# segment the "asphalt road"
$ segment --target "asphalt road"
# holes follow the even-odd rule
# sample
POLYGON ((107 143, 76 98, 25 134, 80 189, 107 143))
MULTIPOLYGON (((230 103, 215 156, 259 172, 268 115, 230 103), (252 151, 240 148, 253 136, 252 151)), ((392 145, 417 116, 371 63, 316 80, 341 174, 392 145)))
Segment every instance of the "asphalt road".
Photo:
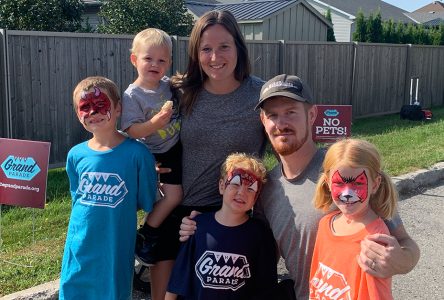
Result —
MULTIPOLYGON (((409 234, 418 244, 421 250, 421 258, 414 270, 407 274, 394 276, 393 281, 393 295, 395 300, 426 299, 444 299, 444 289, 444 182, 440 186, 419 190, 414 194, 402 196, 399 205, 399 211, 405 227, 409 234)), ((136 291, 133 296, 133 299, 141 299, 150 300, 150 296, 136 291)), ((281 274, 287 272, 280 262, 279 272, 281 274)))
POLYGON ((399 211, 405 227, 412 238, 416 241, 420 248, 421 252, 421 257, 417 265, 409 274, 393 276, 393 295, 395 299, 444 299, 444 191, 444 181, 441 186, 425 189, 413 196, 403 197, 399 204, 399 211))

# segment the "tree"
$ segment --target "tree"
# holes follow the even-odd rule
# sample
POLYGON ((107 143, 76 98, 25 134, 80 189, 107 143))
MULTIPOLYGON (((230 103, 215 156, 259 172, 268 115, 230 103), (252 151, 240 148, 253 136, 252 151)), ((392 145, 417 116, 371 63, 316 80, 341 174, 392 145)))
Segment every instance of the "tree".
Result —
MULTIPOLYGON (((328 27, 327 32, 327 41, 331 41, 335 42, 336 40, 334 32, 334 29, 330 27, 328 27)), ((331 11, 329 8, 326 12, 325 16, 327 20, 331 23, 332 23, 331 11)))
POLYGON ((357 14, 355 24, 356 22, 356 29, 354 33, 353 31, 353 40, 357 42, 366 42, 367 30, 365 17, 362 11, 363 10, 359 10, 357 14))
POLYGON ((383 41, 386 43, 392 43, 396 44, 400 42, 398 34, 397 35, 396 25, 392 18, 391 20, 382 23, 382 29, 383 41))
POLYGON ((366 24, 367 32, 367 36, 366 41, 372 43, 376 43, 383 42, 382 37, 382 21, 380 11, 378 11, 375 16, 371 13, 368 18, 366 24))
POLYGON ((84 6, 82 0, 0 0, 0 28, 16 30, 47 31, 66 31, 71 32, 81 30, 81 17, 84 6))
POLYGON ((107 0, 103 2, 99 15, 102 19, 102 23, 98 26, 98 31, 102 33, 123 34, 134 34, 146 28, 153 27, 161 29, 171 35, 188 36, 191 30, 193 22, 192 16, 188 14, 185 4, 183 0, 107 0))

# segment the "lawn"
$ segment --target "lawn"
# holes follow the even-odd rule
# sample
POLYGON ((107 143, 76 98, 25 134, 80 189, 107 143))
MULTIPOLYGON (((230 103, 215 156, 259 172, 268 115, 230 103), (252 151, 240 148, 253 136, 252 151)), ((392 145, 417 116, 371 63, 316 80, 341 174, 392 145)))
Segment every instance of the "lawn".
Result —
MULTIPOLYGON (((66 174, 63 168, 49 171, 48 182, 47 202, 44 210, 2 206, 0 224, 1 235, 0 246, 0 297, 20 290, 58 278, 61 265, 61 259, 71 205, 66 174)), ((421 168, 425 168, 444 160, 444 107, 433 109, 434 120, 426 122, 417 122, 400 120, 398 115, 394 115, 355 120, 352 129, 352 135, 373 142, 379 149, 383 157, 384 169, 392 176, 403 174, 421 168)), ((269 169, 276 164, 275 157, 268 151, 265 160, 269 169)))

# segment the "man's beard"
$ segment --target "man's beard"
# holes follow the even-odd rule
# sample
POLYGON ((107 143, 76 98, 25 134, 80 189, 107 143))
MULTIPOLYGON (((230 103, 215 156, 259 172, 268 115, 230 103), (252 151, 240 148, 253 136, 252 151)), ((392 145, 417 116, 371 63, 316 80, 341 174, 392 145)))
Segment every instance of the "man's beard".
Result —
MULTIPOLYGON (((282 140, 275 145, 271 142, 273 148, 275 152, 281 156, 287 156, 292 154, 299 150, 305 143, 307 141, 309 134, 308 130, 308 126, 306 126, 305 134, 303 138, 299 140, 297 138, 294 142, 289 142, 289 139, 286 137, 278 137, 282 140)), ((276 130, 271 134, 273 135, 283 133, 293 133, 296 138, 294 130, 290 129, 286 129, 282 131, 276 130)))

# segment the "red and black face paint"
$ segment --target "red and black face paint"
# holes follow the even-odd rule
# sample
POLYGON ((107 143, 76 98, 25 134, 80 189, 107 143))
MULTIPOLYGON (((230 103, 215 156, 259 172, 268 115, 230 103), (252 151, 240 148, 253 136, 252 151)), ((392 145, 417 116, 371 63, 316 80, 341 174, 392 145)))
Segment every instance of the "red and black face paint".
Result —
POLYGON ((356 177, 343 177, 337 169, 332 177, 331 181, 331 195, 334 201, 340 201, 346 204, 352 204, 358 202, 363 202, 367 199, 368 193, 368 180, 365 170, 356 177))
POLYGON ((99 114, 108 116, 108 120, 112 119, 111 118, 111 102, 106 94, 101 92, 98 87, 94 87, 94 92, 82 92, 82 94, 78 106, 78 114, 83 124, 86 119, 92 115, 99 113, 99 114))
POLYGON ((250 172, 243 169, 237 168, 227 174, 227 179, 225 183, 225 187, 226 187, 231 184, 232 185, 240 186, 242 185, 246 185, 249 190, 256 192, 256 197, 258 196, 262 185, 262 183, 256 175, 250 172))

